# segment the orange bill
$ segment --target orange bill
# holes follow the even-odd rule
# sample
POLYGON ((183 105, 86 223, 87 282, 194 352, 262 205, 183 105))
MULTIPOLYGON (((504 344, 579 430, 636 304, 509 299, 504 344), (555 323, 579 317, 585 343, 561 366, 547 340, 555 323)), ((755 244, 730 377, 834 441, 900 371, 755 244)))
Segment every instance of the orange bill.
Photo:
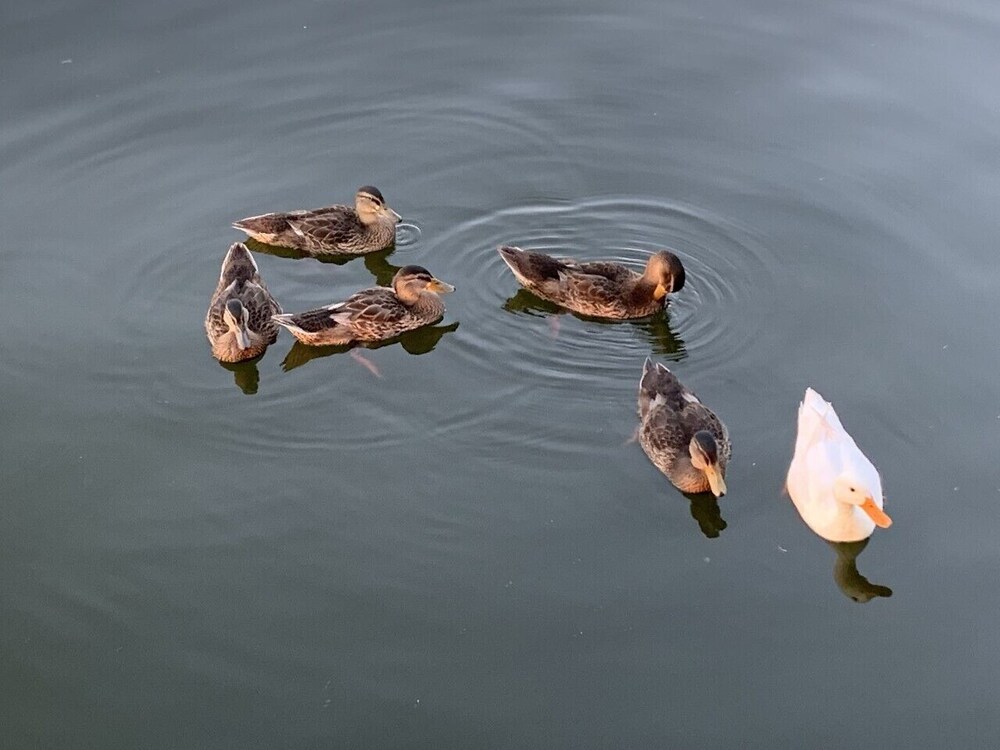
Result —
POLYGON ((725 495, 727 491, 727 487, 723 476, 717 465, 710 465, 705 470, 705 475, 708 480, 711 492, 717 497, 725 495))
POLYGON ((879 528, 889 528, 892 524, 892 520, 883 510, 876 505, 873 499, 869 497, 860 506, 861 508, 879 528))

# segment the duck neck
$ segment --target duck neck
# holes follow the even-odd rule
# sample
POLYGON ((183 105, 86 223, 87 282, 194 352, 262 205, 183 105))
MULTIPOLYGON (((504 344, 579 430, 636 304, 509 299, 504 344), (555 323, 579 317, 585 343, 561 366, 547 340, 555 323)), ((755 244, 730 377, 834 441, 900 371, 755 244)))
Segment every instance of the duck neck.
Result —
POLYGON ((834 501, 835 509, 831 525, 837 535, 843 541, 848 541, 866 538, 874 531, 875 525, 859 507, 848 503, 834 501))
POLYGON ((418 293, 413 301, 409 301, 401 298, 404 303, 418 316, 426 318, 436 318, 441 317, 444 313, 445 308, 443 303, 439 296, 433 293, 427 291, 418 293))
POLYGON ((656 302, 655 293, 657 282, 649 277, 645 273, 639 276, 635 283, 631 292, 634 301, 643 303, 656 302))
POLYGON ((685 492, 696 493, 707 491, 709 487, 707 479, 704 473, 694 467, 688 455, 682 455, 677 460, 671 478, 675 485, 685 492))
POLYGON ((214 348, 215 356, 222 361, 229 362, 233 362, 248 358, 254 355, 261 345, 261 337, 253 330, 248 328, 247 332, 250 345, 246 350, 239 347, 236 334, 232 331, 228 331, 224 337, 218 342, 214 348))
POLYGON ((359 219, 366 235, 383 243, 387 243, 390 239, 394 240, 395 236, 395 223, 392 219, 382 216, 367 216, 363 217, 359 214, 359 219))

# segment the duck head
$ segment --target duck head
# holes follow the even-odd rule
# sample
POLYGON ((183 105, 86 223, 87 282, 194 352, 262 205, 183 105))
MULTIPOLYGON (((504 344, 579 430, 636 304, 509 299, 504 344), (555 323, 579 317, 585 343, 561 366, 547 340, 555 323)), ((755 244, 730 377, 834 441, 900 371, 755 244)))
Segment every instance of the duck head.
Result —
POLYGON ((849 472, 844 472, 836 478, 833 485, 833 491, 834 497, 838 502, 859 507, 879 528, 888 528, 892 523, 891 519, 882 508, 883 503, 880 485, 873 486, 871 481, 866 481, 849 472))
POLYGON ((234 334, 237 345, 240 350, 245 350, 251 347, 248 324, 249 320, 249 312, 239 299, 231 298, 226 303, 223 313, 223 318, 230 332, 234 334))
POLYGON ((644 274, 645 280, 654 286, 653 297, 658 300, 663 299, 667 294, 679 291, 685 285, 685 271, 680 259, 674 254, 665 250, 654 253, 648 260, 644 274))
POLYGON ((401 221, 401 216, 387 205, 380 191, 375 186, 362 186, 355 194, 355 209, 361 222, 367 225, 380 221, 387 221, 394 225, 401 221))
POLYGON ((398 297, 404 301, 415 300, 422 292, 429 292, 435 294, 443 294, 453 292, 455 287, 432 276, 426 268, 416 265, 408 265, 399 269, 393 278, 392 285, 398 297))
POLYGON ((717 497, 724 496, 727 490, 724 475, 724 468, 719 464, 718 448, 716 440, 710 432, 702 430, 695 433, 689 444, 690 459, 693 467, 705 475, 712 493, 717 497))

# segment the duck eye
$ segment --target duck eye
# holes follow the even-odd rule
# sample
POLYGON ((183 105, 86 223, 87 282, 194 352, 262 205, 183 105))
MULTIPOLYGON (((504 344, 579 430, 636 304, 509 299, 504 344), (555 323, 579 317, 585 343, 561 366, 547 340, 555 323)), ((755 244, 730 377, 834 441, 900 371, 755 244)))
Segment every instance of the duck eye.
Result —
POLYGON ((856 491, 855 488, 851 487, 850 490, 853 494, 856 491))

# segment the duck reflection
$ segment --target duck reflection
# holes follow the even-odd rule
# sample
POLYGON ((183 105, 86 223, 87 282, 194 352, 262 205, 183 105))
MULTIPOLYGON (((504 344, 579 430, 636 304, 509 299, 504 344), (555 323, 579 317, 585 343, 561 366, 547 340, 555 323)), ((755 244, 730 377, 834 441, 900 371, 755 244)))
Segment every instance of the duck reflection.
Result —
POLYGON ((855 558, 867 547, 871 537, 859 541, 851 542, 827 542, 834 551, 836 555, 833 574, 834 580, 844 595, 856 602, 866 603, 876 597, 891 597, 893 592, 891 588, 877 584, 873 584, 858 571, 855 558))
POLYGON ((256 252, 272 255, 278 257, 294 259, 312 258, 322 263, 339 266, 344 265, 359 257, 363 257, 365 267, 373 276, 377 285, 382 286, 391 286, 393 277, 401 267, 388 262, 388 257, 394 252, 395 246, 391 246, 384 250, 363 255, 333 255, 313 256, 303 251, 290 248, 270 245, 251 239, 245 243, 256 252))
POLYGON ((232 372, 234 376, 235 385, 246 395, 255 395, 258 391, 260 376, 258 368, 258 363, 262 357, 257 358, 240 362, 233 363, 219 362, 221 367, 232 372))
POLYGON ((368 254, 364 256, 364 264, 366 268, 373 276, 377 285, 387 287, 392 286, 392 281, 396 273, 403 267, 394 265, 388 262, 387 258, 393 251, 395 247, 391 247, 385 250, 368 254))
POLYGON ((690 502, 690 514, 698 524, 701 531, 706 537, 711 539, 718 538, 721 532, 727 528, 727 522, 722 518, 718 500, 710 491, 696 494, 683 493, 690 502))
POLYGON ((412 355, 426 354, 433 350, 444 335, 455 331, 459 326, 459 320, 446 325, 432 325, 405 332, 398 336, 387 340, 370 343, 355 342, 347 345, 312 346, 296 341, 285 357, 281 364, 282 369, 287 372, 302 366, 312 360, 350 352, 358 348, 375 349, 398 344, 408 353, 412 355))
POLYGON ((512 313, 520 313, 543 317, 553 315, 569 314, 583 321, 609 326, 627 324, 638 330, 651 346, 653 353, 666 356, 675 361, 683 359, 686 355, 685 343, 671 328, 667 308, 645 318, 622 320, 612 320, 582 315, 568 310, 541 298, 521 287, 513 296, 507 299, 503 305, 503 309, 512 313))

